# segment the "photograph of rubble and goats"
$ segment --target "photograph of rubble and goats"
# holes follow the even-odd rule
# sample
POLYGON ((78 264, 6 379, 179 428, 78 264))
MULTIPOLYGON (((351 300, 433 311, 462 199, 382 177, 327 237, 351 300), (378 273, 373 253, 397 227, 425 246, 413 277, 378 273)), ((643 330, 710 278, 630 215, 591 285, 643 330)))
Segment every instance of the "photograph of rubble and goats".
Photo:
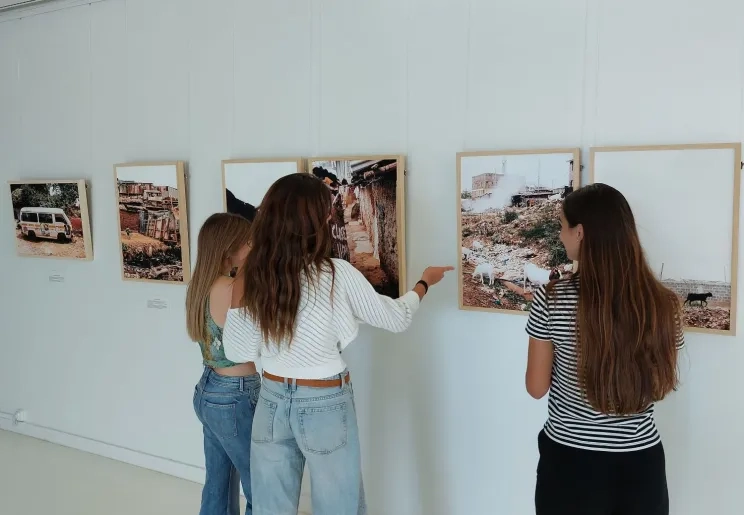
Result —
POLYGON ((529 312, 533 291, 552 280, 571 277, 574 267, 559 239, 560 224, 559 211, 562 199, 577 187, 579 182, 579 149, 555 150, 476 152, 458 154, 459 203, 458 214, 461 251, 460 284, 460 307, 464 309, 529 312))

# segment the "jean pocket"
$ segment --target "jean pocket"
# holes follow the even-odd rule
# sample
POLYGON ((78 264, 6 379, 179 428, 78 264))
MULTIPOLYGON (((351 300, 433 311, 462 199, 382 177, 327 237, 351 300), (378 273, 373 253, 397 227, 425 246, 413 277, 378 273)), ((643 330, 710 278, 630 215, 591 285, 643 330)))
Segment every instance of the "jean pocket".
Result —
POLYGON ((331 406, 298 409, 298 415, 301 437, 306 451, 315 454, 329 454, 347 445, 348 430, 347 423, 347 405, 345 401, 331 406))
POLYGON ((271 401, 261 396, 259 396, 256 406, 253 423, 251 440, 258 443, 268 443, 273 441, 273 428, 275 416, 277 409, 277 403, 271 401))
POLYGON ((237 403, 233 402, 226 404, 218 404, 211 402, 205 400, 202 415, 205 423, 218 437, 235 437, 238 435, 237 419, 236 413, 237 403))

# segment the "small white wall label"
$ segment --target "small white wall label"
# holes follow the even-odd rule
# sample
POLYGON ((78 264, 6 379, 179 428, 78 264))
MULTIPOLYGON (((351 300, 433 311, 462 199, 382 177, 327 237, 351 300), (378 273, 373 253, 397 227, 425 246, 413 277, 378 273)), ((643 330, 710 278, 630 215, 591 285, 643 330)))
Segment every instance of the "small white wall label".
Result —
POLYGON ((53 273, 49 275, 49 282, 62 283, 66 280, 65 279, 63 275, 58 273, 53 273))
POLYGON ((167 301, 160 299, 149 299, 147 302, 147 308, 150 309, 167 309, 168 306, 167 301))

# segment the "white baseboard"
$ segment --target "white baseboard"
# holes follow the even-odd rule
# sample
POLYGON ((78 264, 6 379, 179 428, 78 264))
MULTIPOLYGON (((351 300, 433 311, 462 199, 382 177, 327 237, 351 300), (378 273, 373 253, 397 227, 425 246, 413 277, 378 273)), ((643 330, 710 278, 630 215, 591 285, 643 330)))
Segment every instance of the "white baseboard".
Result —
POLYGON ((15 425, 12 422, 0 419, 0 428, 56 444, 97 455, 147 469, 177 477, 190 481, 203 484, 205 470, 201 467, 176 461, 93 439, 72 434, 66 432, 29 423, 22 423, 15 425))
MULTIPOLYGON (((196 483, 203 484, 205 471, 203 467, 185 463, 100 441, 51 428, 28 423, 13 424, 12 418, 0 417, 0 429, 13 432, 41 440, 97 455, 150 470, 176 477, 196 483)), ((310 515, 311 500, 309 491, 303 489, 300 500, 300 510, 310 515)), ((304 485, 309 487, 309 483, 304 485)))

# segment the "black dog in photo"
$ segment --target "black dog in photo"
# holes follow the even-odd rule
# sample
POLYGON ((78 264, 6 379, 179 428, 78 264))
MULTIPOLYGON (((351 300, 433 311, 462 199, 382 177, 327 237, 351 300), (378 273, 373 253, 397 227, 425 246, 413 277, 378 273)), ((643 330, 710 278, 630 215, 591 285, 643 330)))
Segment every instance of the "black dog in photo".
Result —
POLYGON ((713 297, 713 294, 709 292, 705 293, 689 293, 684 303, 684 304, 688 304, 692 305, 693 302, 698 302, 702 306, 707 306, 707 299, 713 297))

